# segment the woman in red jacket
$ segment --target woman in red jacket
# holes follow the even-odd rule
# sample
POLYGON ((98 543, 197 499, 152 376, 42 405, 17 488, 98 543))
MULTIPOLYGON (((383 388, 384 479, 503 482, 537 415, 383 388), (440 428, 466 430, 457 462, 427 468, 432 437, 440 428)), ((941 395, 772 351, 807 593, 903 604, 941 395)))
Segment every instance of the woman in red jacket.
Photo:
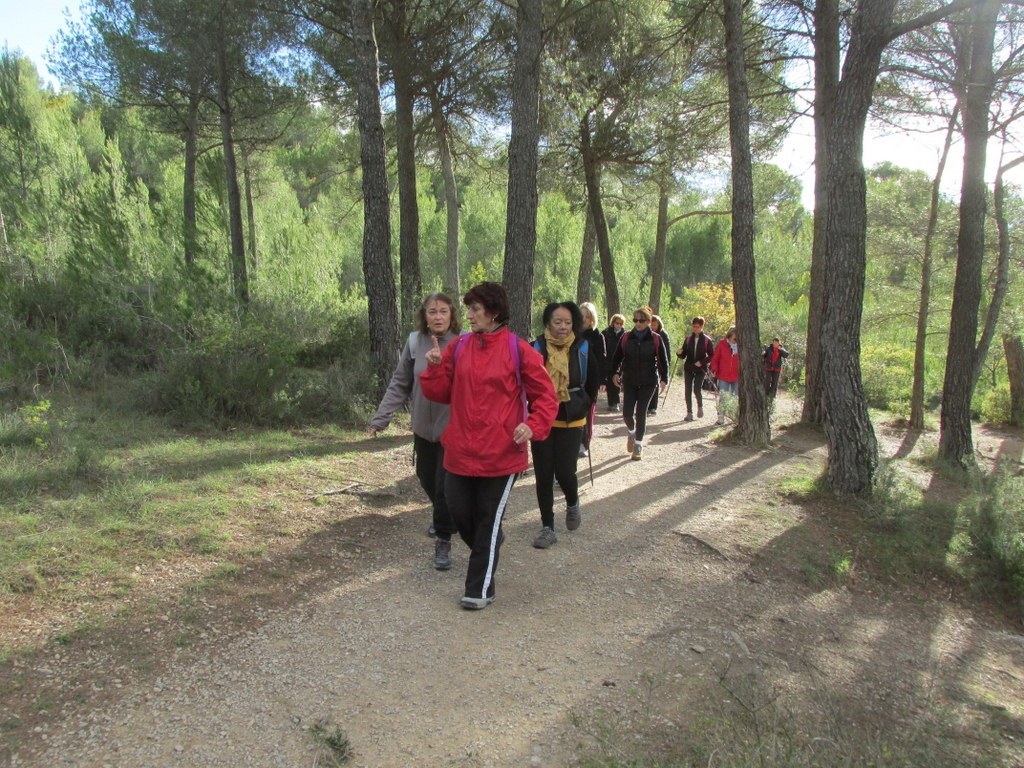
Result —
POLYGON ((739 362, 737 336, 736 327, 729 327, 727 334, 717 345, 714 351, 710 365, 710 370, 716 378, 719 392, 718 399, 718 411, 717 424, 721 425, 725 422, 724 401, 727 397, 737 398, 738 394, 739 362))
POLYGON ((527 447, 531 439, 546 440, 560 404, 540 353, 508 330, 509 304, 506 291, 500 284, 486 282, 472 288, 463 298, 471 331, 442 351, 437 343, 426 356, 428 367, 419 377, 423 394, 432 401, 451 404, 449 424, 443 436, 446 500, 460 536, 471 549, 461 607, 478 611, 495 600, 494 575, 503 538, 501 522, 514 481, 528 466, 527 447))

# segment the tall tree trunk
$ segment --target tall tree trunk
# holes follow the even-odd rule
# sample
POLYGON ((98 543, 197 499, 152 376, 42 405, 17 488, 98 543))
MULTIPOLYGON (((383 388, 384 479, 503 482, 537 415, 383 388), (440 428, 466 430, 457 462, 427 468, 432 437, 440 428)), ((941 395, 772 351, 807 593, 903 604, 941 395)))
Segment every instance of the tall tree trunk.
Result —
POLYGON ((939 457, 942 461, 965 468, 975 465, 971 423, 971 399, 974 391, 978 318, 982 289, 982 270, 985 242, 986 190, 984 179, 988 133, 988 111, 992 96, 994 78, 992 62, 996 24, 1001 0, 984 0, 971 9, 972 37, 970 71, 962 111, 964 130, 964 156, 956 269, 941 410, 941 429, 939 443, 939 457))
POLYGON ((581 251, 581 258, 577 286, 577 302, 593 301, 593 278, 594 256, 596 249, 596 236, 593 217, 588 200, 586 206, 585 227, 581 251))
POLYGON ((732 186, 732 274, 740 357, 739 400, 739 414, 734 436, 751 447, 765 447, 770 441, 770 431, 760 352, 760 337, 754 254, 754 210, 752 164, 749 140, 749 103, 745 63, 742 0, 724 0, 724 16, 729 104, 732 186))
POLYGON ((450 296, 457 299, 461 294, 460 286, 459 241, 459 202, 447 121, 444 114, 439 95, 435 88, 431 94, 432 115, 437 140, 443 181, 446 212, 446 271, 445 288, 450 296))
POLYGON ((958 110, 954 110, 948 123, 946 136, 938 167, 932 183, 929 216, 925 238, 921 272, 921 285, 915 342, 915 350, 910 408, 910 428, 919 430, 924 428, 924 400, 925 364, 928 320, 930 309, 930 301, 934 238, 937 227, 940 201, 940 186, 956 126, 958 110))
POLYGON ((399 209, 399 259, 401 282, 401 327, 412 327, 421 300, 422 282, 418 248, 419 227, 416 172, 414 115, 415 94, 407 20, 406 0, 392 0, 393 17, 389 21, 393 39, 394 59, 392 63, 395 92, 396 142, 399 209))
POLYGON ((525 336, 531 331, 538 200, 537 176, 538 166, 540 65, 543 46, 543 0, 520 0, 516 5, 517 29, 512 84, 511 132, 509 146, 509 167, 503 281, 509 296, 511 308, 510 326, 518 334, 525 336))
POLYGON ((805 395, 802 417, 805 422, 818 423, 822 421, 821 402, 820 356, 822 313, 824 299, 826 228, 828 216, 828 182, 827 178, 829 139, 829 130, 839 78, 840 53, 838 0, 819 0, 815 5, 815 38, 814 42, 815 78, 814 122, 815 130, 815 202, 805 369, 805 395))
POLYGON ((871 493, 878 466, 878 446, 866 404, 860 362, 860 338, 866 266, 866 181, 862 162, 864 129, 883 50, 889 41, 895 0, 863 0, 854 18, 842 81, 838 87, 827 132, 830 142, 827 171, 827 213, 819 373, 823 422, 829 447, 827 480, 832 491, 839 495, 871 493))
POLYGON ((660 313, 660 300, 662 292, 667 247, 668 215, 668 204, 669 200, 668 189, 665 183, 661 182, 659 186, 659 199, 655 246, 652 263, 650 296, 649 305, 656 313, 660 313))
POLYGON ((1004 355, 1006 359, 1011 398, 1011 423, 1018 427, 1024 426, 1024 346, 1020 337, 1004 333, 1003 338, 1004 355))
POLYGON ((593 151, 591 142, 590 115, 580 121, 581 153, 589 206, 593 218, 604 283, 606 309, 609 315, 619 313, 621 309, 607 224, 603 209, 600 186, 600 167, 593 151))
POLYGON ((362 186, 364 210, 363 249, 363 269, 368 299, 368 316, 371 353, 376 365, 376 390, 378 399, 382 396, 394 366, 399 340, 395 282, 390 253, 390 212, 387 182, 384 130, 381 111, 377 46, 374 34, 373 0, 351 0, 351 20, 355 59, 358 121, 361 145, 362 186))
POLYGON ((222 24, 219 31, 219 37, 217 42, 218 94, 220 113, 220 128, 224 158, 230 240, 230 258, 232 270, 233 286, 235 297, 245 305, 249 300, 249 289, 243 231, 241 196, 238 181, 238 173, 232 129, 232 104, 231 83, 228 71, 227 56, 227 42, 224 38, 225 32, 222 24))
POLYGON ((187 268, 194 267, 198 244, 198 235, 196 209, 196 172, 198 152, 199 111, 200 101, 199 97, 190 97, 185 136, 184 178, 183 183, 183 235, 184 261, 187 268))
POLYGON ((258 268, 256 226, 252 177, 252 173, 248 156, 244 156, 243 161, 243 177, 247 219, 248 239, 249 274, 250 282, 257 281, 258 277, 258 268))

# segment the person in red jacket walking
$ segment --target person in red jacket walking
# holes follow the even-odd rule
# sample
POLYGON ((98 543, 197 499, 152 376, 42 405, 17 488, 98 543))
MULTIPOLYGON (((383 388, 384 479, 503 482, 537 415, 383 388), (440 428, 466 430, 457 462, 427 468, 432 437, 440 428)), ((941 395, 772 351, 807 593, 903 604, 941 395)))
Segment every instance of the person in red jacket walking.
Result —
POLYGON ((727 398, 736 398, 738 394, 739 364, 737 334, 735 326, 729 328, 725 337, 716 345, 710 365, 711 372, 716 377, 719 392, 717 424, 722 425, 725 420, 724 406, 727 398))
POLYGON ((495 600, 495 576, 503 535, 501 527, 503 515, 516 477, 528 467, 527 448, 531 439, 546 440, 560 404, 540 353, 508 330, 509 300, 503 285, 486 282, 471 288, 463 298, 471 331, 442 351, 437 343, 426 356, 429 368, 420 375, 421 392, 431 401, 451 404, 449 424, 443 435, 446 500, 459 535, 471 549, 461 607, 479 611, 495 600))

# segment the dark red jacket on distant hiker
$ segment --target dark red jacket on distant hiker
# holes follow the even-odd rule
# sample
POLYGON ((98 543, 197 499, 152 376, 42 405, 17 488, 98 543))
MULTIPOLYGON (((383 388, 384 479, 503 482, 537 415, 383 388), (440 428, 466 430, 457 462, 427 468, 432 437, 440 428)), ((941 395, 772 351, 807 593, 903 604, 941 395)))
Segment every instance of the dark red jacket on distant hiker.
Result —
POLYGON ((717 379, 730 383, 738 381, 739 375, 739 354, 733 352, 727 339, 722 338, 716 346, 710 364, 710 369, 717 379))
POLYGON ((451 404, 449 424, 441 439, 444 450, 444 468, 453 474, 477 477, 501 477, 524 471, 528 465, 528 442, 518 446, 513 439, 513 430, 524 421, 520 385, 520 379, 529 405, 526 423, 533 433, 532 439, 539 441, 547 438, 559 407, 557 396, 541 355, 521 338, 517 340, 519 376, 512 351, 507 326, 491 333, 473 333, 464 341, 457 340, 444 349, 440 365, 430 366, 420 377, 420 385, 425 397, 433 401, 451 404))

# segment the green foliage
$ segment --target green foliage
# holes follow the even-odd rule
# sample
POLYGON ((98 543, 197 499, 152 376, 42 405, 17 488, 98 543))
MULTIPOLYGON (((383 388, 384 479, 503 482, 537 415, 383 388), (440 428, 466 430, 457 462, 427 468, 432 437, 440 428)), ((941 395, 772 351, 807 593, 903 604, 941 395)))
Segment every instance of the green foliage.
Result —
POLYGON ((984 393, 981 406, 981 416, 984 422, 991 424, 1008 424, 1012 422, 1011 396, 1009 384, 1005 383, 990 389, 984 393))
POLYGON ((983 481, 981 489, 968 503, 970 514, 970 539, 974 552, 982 564, 982 569, 997 581, 1014 599, 1020 612, 1024 617, 1024 478, 1014 475, 1004 468, 983 481))
POLYGON ((862 348, 861 362, 863 382, 867 401, 870 406, 891 411, 901 415, 909 415, 909 406, 913 365, 913 349, 894 345, 866 346, 862 348))

